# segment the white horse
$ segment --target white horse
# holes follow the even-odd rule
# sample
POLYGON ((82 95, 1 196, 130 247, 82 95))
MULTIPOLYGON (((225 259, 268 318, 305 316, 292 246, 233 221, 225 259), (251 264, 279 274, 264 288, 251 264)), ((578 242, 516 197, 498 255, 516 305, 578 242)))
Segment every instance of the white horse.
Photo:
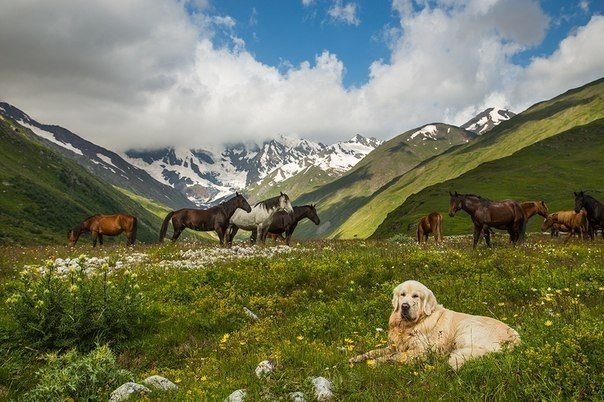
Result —
POLYGON ((281 192, 279 196, 265 200, 259 202, 253 206, 251 212, 246 212, 238 208, 230 219, 228 234, 228 245, 232 244, 233 239, 239 229, 258 232, 256 237, 260 242, 265 242, 266 237, 274 216, 276 212, 282 210, 291 214, 293 213, 293 208, 287 195, 281 192))

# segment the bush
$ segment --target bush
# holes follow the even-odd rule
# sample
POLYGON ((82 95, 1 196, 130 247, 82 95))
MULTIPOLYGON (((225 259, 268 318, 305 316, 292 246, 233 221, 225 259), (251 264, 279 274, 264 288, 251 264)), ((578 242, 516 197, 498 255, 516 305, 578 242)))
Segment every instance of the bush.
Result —
POLYGON ((25 401, 63 401, 67 400, 96 401, 107 401, 111 392, 125 382, 133 380, 133 375, 129 372, 120 368, 117 364, 114 355, 108 346, 104 345, 96 348, 86 355, 82 355, 73 349, 63 355, 53 353, 46 355, 47 365, 37 372, 36 376, 39 380, 37 386, 25 395, 25 401))
POLYGON ((68 267, 49 261, 44 267, 27 269, 23 271, 14 287, 14 292, 7 300, 9 316, 16 322, 15 338, 20 343, 36 349, 49 350, 76 348, 80 351, 89 351, 96 343, 121 342, 132 336, 143 321, 142 299, 136 279, 137 275, 127 270, 110 272, 108 264, 104 263, 94 271, 86 264, 88 260, 84 255, 77 259, 71 260, 68 267))

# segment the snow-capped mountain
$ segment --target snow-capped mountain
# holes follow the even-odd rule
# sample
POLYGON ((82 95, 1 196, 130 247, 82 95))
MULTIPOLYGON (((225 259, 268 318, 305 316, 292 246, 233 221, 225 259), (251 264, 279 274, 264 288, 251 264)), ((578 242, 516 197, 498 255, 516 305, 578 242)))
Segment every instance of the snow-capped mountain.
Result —
POLYGON ((128 150, 122 156, 132 164, 147 171, 157 180, 178 189, 199 206, 214 205, 235 191, 240 191, 251 185, 257 185, 270 176, 271 185, 276 185, 313 166, 331 174, 340 175, 349 170, 370 152, 383 142, 379 140, 358 135, 347 141, 329 145, 282 136, 260 144, 239 144, 221 149, 213 148, 203 149, 169 148, 151 151, 128 150))
POLYGON ((471 131, 479 135, 481 135, 489 131, 500 123, 509 119, 516 115, 516 114, 506 109, 494 108, 488 108, 461 126, 461 128, 471 131))
POLYGON ((165 205, 176 208, 195 206, 191 201, 173 188, 155 180, 144 170, 137 168, 126 161, 116 153, 85 140, 72 132, 60 126, 39 123, 24 112, 8 103, 0 102, 0 116, 5 116, 12 119, 38 136, 43 143, 75 161, 86 169, 107 182, 135 193, 157 201, 165 205))

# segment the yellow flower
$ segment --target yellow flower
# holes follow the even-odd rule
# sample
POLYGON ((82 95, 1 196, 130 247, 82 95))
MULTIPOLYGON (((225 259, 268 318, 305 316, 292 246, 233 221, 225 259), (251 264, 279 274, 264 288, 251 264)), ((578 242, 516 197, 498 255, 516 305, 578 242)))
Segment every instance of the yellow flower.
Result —
POLYGON ((368 359, 367 361, 366 359, 366 364, 371 367, 373 367, 377 364, 376 363, 375 359, 368 359))
POLYGON ((553 322, 551 320, 547 320, 544 325, 548 327, 553 325, 553 322))
POLYGON ((304 338, 304 336, 300 335, 299 336, 298 335, 296 339, 299 341, 302 341, 304 338))

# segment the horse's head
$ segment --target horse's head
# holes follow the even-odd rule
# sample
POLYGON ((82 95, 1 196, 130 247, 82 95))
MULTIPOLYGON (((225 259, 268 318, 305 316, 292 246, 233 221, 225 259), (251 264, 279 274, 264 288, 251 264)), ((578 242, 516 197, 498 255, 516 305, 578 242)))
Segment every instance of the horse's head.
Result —
POLYGON ((74 230, 69 230, 67 234, 67 238, 71 246, 75 246, 76 242, 77 243, 79 236, 77 235, 76 234, 74 230))
POLYGON ((537 208, 537 214, 545 218, 547 218, 549 214, 548 208, 544 201, 538 201, 540 202, 536 202, 537 208))
POLYGON ((320 219, 318 215, 316 210, 316 206, 313 204, 312 203, 309 207, 308 213, 308 217, 315 225, 319 225, 320 223, 320 219))
POLYGON ((281 192, 279 198, 279 209, 291 214, 293 213, 293 208, 292 206, 289 198, 285 193, 281 192))
POLYGON ((585 195, 583 191, 581 191, 578 193, 574 192, 575 200, 575 206, 574 210, 576 213, 580 212, 583 207, 584 207, 585 199, 585 195))
POLYGON ((250 213, 252 209, 247 200, 242 195, 237 192, 236 191, 235 202, 235 206, 244 210, 245 212, 250 213))
POLYGON ((460 210, 462 207, 462 196, 456 192, 454 193, 449 192, 451 198, 450 199, 449 209, 448 213, 450 217, 451 217, 455 216, 456 212, 460 210))
POLYGON ((553 226, 554 222, 553 216, 551 215, 547 215, 547 217, 545 218, 541 227, 541 231, 543 232, 549 229, 553 226))

